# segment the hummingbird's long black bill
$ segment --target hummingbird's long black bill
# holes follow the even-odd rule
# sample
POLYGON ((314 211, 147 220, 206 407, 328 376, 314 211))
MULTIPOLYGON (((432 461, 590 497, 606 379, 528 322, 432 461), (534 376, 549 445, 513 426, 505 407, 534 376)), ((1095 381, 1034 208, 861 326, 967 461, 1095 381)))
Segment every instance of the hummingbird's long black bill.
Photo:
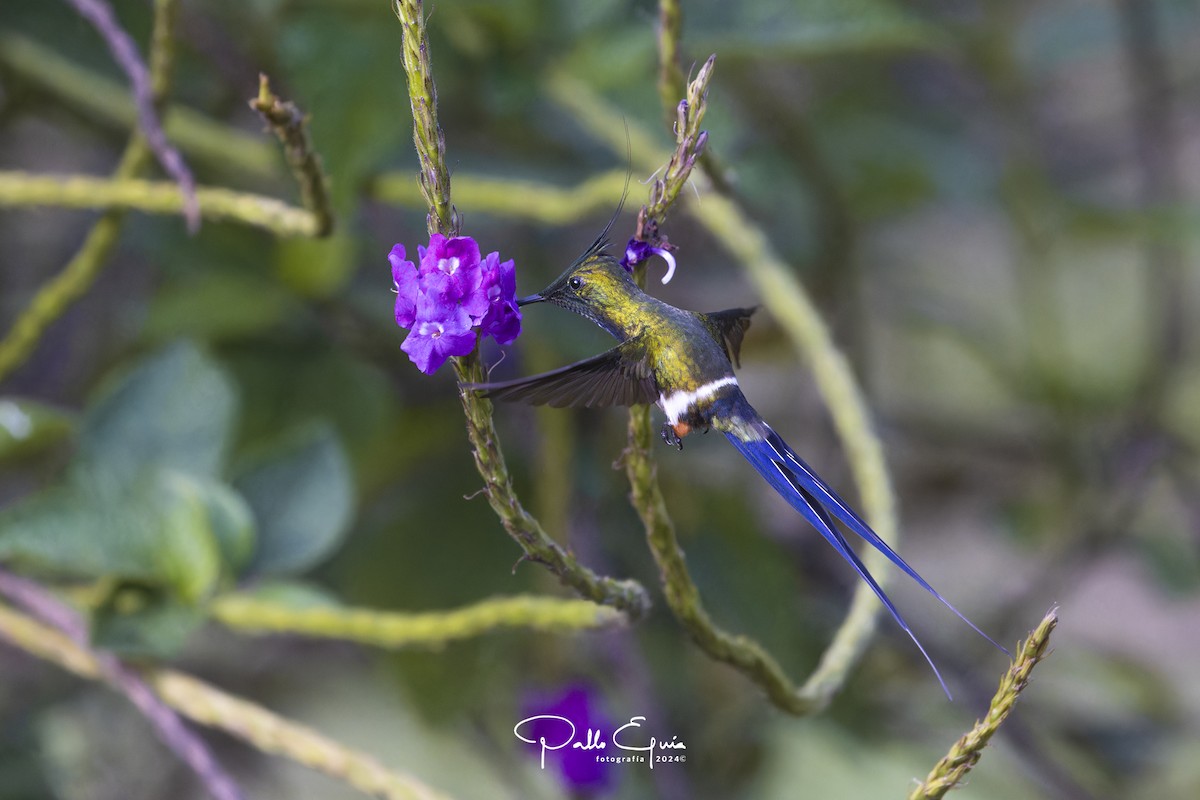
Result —
POLYGON ((540 294, 534 294, 526 297, 517 299, 516 303, 519 307, 526 305, 544 301, 546 299, 540 294))

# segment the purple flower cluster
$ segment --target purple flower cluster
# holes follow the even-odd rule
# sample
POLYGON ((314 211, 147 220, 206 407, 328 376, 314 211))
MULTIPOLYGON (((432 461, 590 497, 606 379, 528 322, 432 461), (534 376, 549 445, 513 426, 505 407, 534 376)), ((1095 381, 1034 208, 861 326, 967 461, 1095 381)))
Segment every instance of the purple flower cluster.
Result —
POLYGON ((667 247, 656 247, 647 242, 636 239, 630 239, 626 246, 624 256, 619 263, 628 271, 632 271, 633 266, 649 258, 656 253, 668 263, 668 270, 661 280, 664 285, 668 283, 673 276, 676 266, 676 262, 673 255, 667 247))
POLYGON ((472 237, 447 237, 433 233, 427 248, 418 246, 418 263, 406 260, 406 250, 402 244, 395 244, 388 256, 396 294, 395 319, 398 325, 411 331, 400 347, 423 373, 432 374, 451 356, 466 356, 474 350, 478 336, 491 336, 501 345, 511 344, 521 332, 521 314, 517 306, 514 261, 500 262, 498 252, 492 252, 482 259, 478 245, 472 237))
POLYGON ((522 704, 524 717, 542 716, 520 730, 526 741, 539 741, 543 739, 553 746, 564 745, 554 753, 560 782, 573 798, 594 798, 607 794, 616 788, 617 778, 610 763, 598 761, 594 752, 582 749, 591 731, 598 731, 600 736, 607 738, 615 728, 602 706, 602 699, 597 691, 587 683, 571 683, 553 693, 536 692, 527 694, 522 704), (574 740, 568 744, 562 720, 550 717, 560 717, 569 720, 575 731, 574 740))

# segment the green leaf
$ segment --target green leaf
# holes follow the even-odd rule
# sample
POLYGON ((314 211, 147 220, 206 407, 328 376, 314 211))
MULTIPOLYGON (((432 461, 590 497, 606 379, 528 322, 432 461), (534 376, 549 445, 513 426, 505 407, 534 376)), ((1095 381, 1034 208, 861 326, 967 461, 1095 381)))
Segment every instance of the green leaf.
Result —
POLYGON ((79 458, 84 470, 102 471, 115 481, 129 479, 149 467, 158 466, 204 476, 216 476, 222 465, 236 407, 234 389, 223 371, 190 343, 175 344, 154 355, 117 380, 88 411, 81 436, 79 458))
POLYGON ((237 576, 250 561, 255 549, 256 530, 253 512, 243 497, 230 486, 223 482, 200 478, 194 480, 201 493, 201 501, 204 505, 210 528, 216 540, 222 563, 232 576, 237 576))
POLYGON ((327 425, 319 425, 287 442, 240 475, 235 484, 252 508, 259 531, 258 546, 252 566, 254 572, 273 574, 302 572, 326 558, 339 544, 347 531, 352 508, 353 490, 350 468, 340 443, 327 425))
POLYGON ((92 614, 91 640, 96 645, 125 657, 162 659, 171 657, 178 653, 189 637, 207 618, 201 606, 184 604, 169 594, 148 587, 128 584, 117 587, 92 614))
POLYGON ((196 602, 211 591, 219 575, 219 547, 206 511, 206 488, 185 474, 162 469, 143 473, 133 480, 114 480, 106 473, 77 473, 74 482, 32 498, 0 513, 0 559, 12 559, 22 566, 58 576, 90 578, 115 577, 165 587, 185 602, 196 602))
POLYGON ((13 398, 0 398, 0 462, 27 457, 61 441, 70 435, 75 425, 75 419, 67 413, 33 401, 13 398))

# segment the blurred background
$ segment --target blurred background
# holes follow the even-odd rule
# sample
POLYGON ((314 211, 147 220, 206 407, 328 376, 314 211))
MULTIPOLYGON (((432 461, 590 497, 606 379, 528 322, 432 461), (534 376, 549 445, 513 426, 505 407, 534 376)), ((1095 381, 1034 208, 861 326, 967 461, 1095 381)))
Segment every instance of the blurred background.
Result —
MULTIPOLYGON (((864 386, 898 491, 905 558, 982 628, 1011 645, 1060 604, 1052 655, 958 798, 1101 798, 1200 797, 1200 276, 1196 259, 1200 155, 1200 7, 1186 0, 877 0, 732 3, 684 1, 683 65, 718 54, 705 125, 741 201, 813 295, 864 386)), ((82 462, 117 472, 153 452, 158 433, 185 443, 183 459, 248 501, 261 530, 223 586, 267 587, 288 603, 337 602, 380 609, 438 610, 515 592, 566 594, 537 564, 513 565, 520 553, 481 497, 450 369, 425 377, 400 352, 386 253, 426 243, 397 23, 386 3, 358 0, 183 1, 173 91, 175 139, 200 182, 299 201, 277 144, 248 106, 261 72, 305 111, 332 184, 337 233, 315 242, 210 221, 192 238, 179 218, 130 213, 96 283, 48 328, 28 360, 0 381, 0 558, 25 552, 14 540, 79 542, 99 529, 89 509, 55 493, 82 462)), ((915 587, 894 579, 892 594, 947 675, 956 700, 949 703, 907 637, 888 621, 828 712, 797 721, 774 709, 746 678, 698 652, 666 609, 623 473, 610 468, 625 446, 625 413, 499 407, 495 416, 519 493, 549 531, 601 573, 641 580, 655 599, 650 617, 625 630, 569 635, 503 631, 433 651, 389 652, 347 644, 231 633, 176 597, 149 624, 111 614, 107 640, 127 652, 166 661, 358 747, 456 797, 900 798, 984 709, 1007 660, 915 587), (609 727, 641 714, 655 735, 687 742, 688 763, 564 774, 511 732, 528 710, 568 706, 609 727)), ((627 167, 622 125, 672 146, 655 84, 657 7, 649 0, 445 0, 427 5, 440 112, 452 174, 566 187, 627 167), (567 75, 619 110, 603 132, 585 129, 548 86, 567 75)), ((855 576, 722 441, 694 436, 682 453, 661 449, 659 478, 707 607, 722 626, 757 637, 797 681, 809 672, 844 615, 855 576)), ((0 644, 0 798, 196 798, 203 794, 123 699, 0 644)), ((94 30, 65 3, 8 0, 0 10, 0 170, 109 175, 132 122, 118 112, 127 83, 94 30)), ((759 313, 743 347, 741 384, 756 407, 841 492, 857 502, 852 479, 806 367, 770 315, 759 313)), ((478 210, 456 193, 465 233, 516 262, 519 294, 539 290, 592 241, 620 197, 620 179, 608 196, 558 217, 523 212, 538 188, 510 188, 508 215, 478 210)), ((0 209, 0 335, 77 251, 97 213, 10 207, 0 209)), ((680 208, 665 228, 681 265, 672 283, 650 290, 670 303, 701 311, 760 302, 735 260, 680 208)), ((549 369, 611 346, 601 330, 557 308, 534 306, 516 345, 483 352, 499 378, 549 369)), ((207 738, 252 797, 352 798, 350 789, 217 734, 207 738)), ((146 51, 151 3, 115 2, 120 21, 146 51)), ((647 175, 635 174, 616 240, 630 236, 647 175)))

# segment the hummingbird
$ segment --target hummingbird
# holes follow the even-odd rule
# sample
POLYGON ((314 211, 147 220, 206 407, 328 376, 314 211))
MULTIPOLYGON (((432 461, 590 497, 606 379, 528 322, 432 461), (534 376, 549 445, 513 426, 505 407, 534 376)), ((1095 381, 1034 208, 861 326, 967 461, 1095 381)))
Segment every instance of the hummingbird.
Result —
POLYGON ((705 314, 675 307, 644 292, 621 263, 608 252, 607 228, 586 251, 543 291, 517 300, 519 306, 547 302, 590 319, 620 342, 616 347, 593 357, 544 373, 508 381, 464 384, 462 389, 475 390, 492 399, 558 407, 600 407, 657 404, 666 416, 660 432, 665 443, 682 450, 684 437, 696 431, 719 430, 779 495, 808 521, 867 584, 923 655, 947 696, 951 695, 938 669, 917 636, 847 540, 838 523, 865 540, 981 636, 1007 654, 1006 650, 957 610, 867 524, 756 412, 741 390, 733 369, 740 366, 740 348, 756 307, 741 307, 705 314))

